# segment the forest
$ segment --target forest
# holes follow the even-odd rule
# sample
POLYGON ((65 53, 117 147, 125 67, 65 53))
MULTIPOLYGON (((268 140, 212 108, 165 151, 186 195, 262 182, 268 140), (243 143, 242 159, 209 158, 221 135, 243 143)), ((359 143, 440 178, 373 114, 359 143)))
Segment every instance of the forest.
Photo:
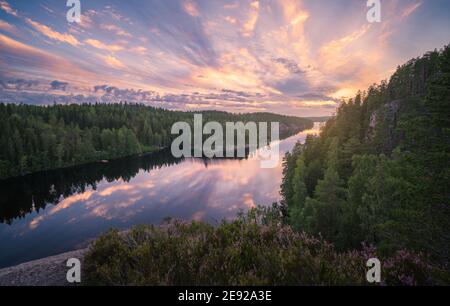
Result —
POLYGON ((340 105, 335 116, 326 123, 318 137, 308 136, 304 144, 297 144, 293 150, 285 156, 283 167, 283 182, 281 187, 283 212, 289 224, 297 230, 316 236, 320 236, 341 251, 360 249, 365 245, 376 246, 379 252, 388 256, 400 250, 409 250, 429 256, 431 260, 449 268, 450 252, 450 194, 449 190, 450 174, 449 162, 450 146, 450 45, 442 49, 429 52, 422 57, 413 59, 398 68, 389 80, 376 84, 340 105))
MULTIPOLYGON (((19 104, 0 104, 0 128, 2 132, 0 136, 0 179, 19 176, 39 171, 67 167, 107 159, 112 159, 155 151, 168 146, 177 135, 171 135, 171 126, 178 121, 185 121, 192 125, 194 112, 171 111, 138 104, 121 103, 115 104, 99 104, 82 104, 38 106, 19 104)), ((229 121, 280 122, 280 129, 283 137, 310 127, 314 124, 309 119, 265 113, 237 114, 214 111, 202 111, 204 121, 216 121, 222 123, 229 121)))

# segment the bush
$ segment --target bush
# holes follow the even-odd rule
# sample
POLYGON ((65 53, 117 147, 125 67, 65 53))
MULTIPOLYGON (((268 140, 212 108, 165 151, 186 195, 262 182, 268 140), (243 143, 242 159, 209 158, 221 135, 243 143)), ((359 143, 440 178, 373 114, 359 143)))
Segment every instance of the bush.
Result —
MULTIPOLYGON (((376 256, 375 249, 365 247, 360 251, 338 253, 331 244, 296 231, 282 224, 278 207, 253 209, 246 214, 240 214, 237 219, 231 222, 224 222, 216 227, 200 222, 187 223, 175 220, 171 220, 160 226, 145 225, 136 227, 124 234, 112 229, 98 238, 91 246, 84 263, 87 284, 92 285, 366 285, 366 262, 368 258, 376 256)), ((408 256, 398 256, 392 259, 385 259, 389 264, 385 284, 401 285, 432 284, 437 283, 432 277, 435 269, 421 257, 408 253, 408 256)))

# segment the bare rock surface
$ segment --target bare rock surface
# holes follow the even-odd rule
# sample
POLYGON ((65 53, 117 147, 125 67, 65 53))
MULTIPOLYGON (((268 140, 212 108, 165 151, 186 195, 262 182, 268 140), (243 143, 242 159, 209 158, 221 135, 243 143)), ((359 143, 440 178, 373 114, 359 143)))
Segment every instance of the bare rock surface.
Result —
POLYGON ((65 286, 70 285, 66 279, 67 270, 71 268, 66 266, 67 260, 70 258, 76 258, 82 260, 88 248, 86 248, 40 259, 20 264, 16 266, 0 269, 0 286, 65 286))

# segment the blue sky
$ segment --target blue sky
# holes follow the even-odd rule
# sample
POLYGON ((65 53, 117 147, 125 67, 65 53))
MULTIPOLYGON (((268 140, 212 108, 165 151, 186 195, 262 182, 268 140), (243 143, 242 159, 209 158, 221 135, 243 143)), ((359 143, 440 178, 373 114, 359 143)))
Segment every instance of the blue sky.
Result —
POLYGON ((161 0, 95 1, 81 0, 81 23, 69 23, 66 19, 66 1, 50 0, 0 0, 0 101, 39 104, 100 101, 105 102, 132 101, 170 109, 192 110, 211 109, 239 112, 266 111, 304 116, 328 115, 334 112, 339 99, 352 96, 355 92, 390 76, 397 66, 430 50, 442 47, 450 42, 450 0, 382 0, 382 23, 368 23, 366 0, 253 0, 249 1, 239 0, 161 0))

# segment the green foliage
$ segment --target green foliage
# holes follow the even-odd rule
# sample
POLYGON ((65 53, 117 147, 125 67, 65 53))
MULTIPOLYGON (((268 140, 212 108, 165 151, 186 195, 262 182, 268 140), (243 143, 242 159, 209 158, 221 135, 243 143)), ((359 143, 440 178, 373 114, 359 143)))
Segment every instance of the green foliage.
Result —
MULTIPOLYGON (((332 245, 293 230, 281 223, 279 209, 275 206, 270 208, 259 207, 241 215, 233 222, 224 222, 216 227, 200 222, 185 223, 173 220, 160 226, 138 226, 127 232, 123 233, 113 230, 106 233, 93 242, 83 262, 85 284, 92 285, 368 285, 366 278, 366 260, 378 256, 374 248, 365 248, 361 251, 337 252, 332 245)), ((402 252, 391 257, 382 258, 387 263, 382 272, 384 284, 410 284, 425 285, 445 283, 445 271, 437 267, 431 266, 424 256, 407 252, 402 252)))
MULTIPOLYGON (((97 104, 40 106, 5 104, 0 103, 0 112, 0 179, 17 176, 38 171, 65 167, 107 159, 113 159, 156 150, 169 146, 176 135, 171 135, 171 128, 174 122, 183 121, 192 124, 194 113, 170 111, 137 104, 97 104)), ((221 123, 229 121, 280 122, 281 138, 312 126, 312 121, 302 118, 265 113, 243 114, 234 114, 223 112, 206 111, 202 112, 204 121, 217 121, 221 123)))
POLYGON ((307 193, 306 186, 304 180, 305 167, 303 158, 299 158, 297 161, 293 179, 293 191, 292 204, 290 205, 288 210, 290 218, 290 222, 294 228, 299 229, 302 223, 300 222, 303 218, 302 214, 305 204, 307 197, 307 193))
POLYGON ((448 183, 450 179, 449 161, 450 143, 450 47, 446 46, 443 50, 431 52, 398 68, 390 80, 370 87, 367 92, 358 93, 355 98, 341 104, 335 117, 327 121, 319 137, 308 137, 305 144, 296 146, 295 150, 285 157, 282 191, 283 203, 289 215, 287 221, 295 227, 314 235, 321 235, 341 250, 359 248, 362 242, 374 244, 382 254, 393 254, 402 248, 426 252, 436 261, 448 266, 450 262, 450 237, 447 232, 450 227, 450 208, 448 183), (304 183, 309 197, 298 212, 298 203, 293 195, 304 192, 304 183), (299 160, 303 173, 296 172, 299 160))

